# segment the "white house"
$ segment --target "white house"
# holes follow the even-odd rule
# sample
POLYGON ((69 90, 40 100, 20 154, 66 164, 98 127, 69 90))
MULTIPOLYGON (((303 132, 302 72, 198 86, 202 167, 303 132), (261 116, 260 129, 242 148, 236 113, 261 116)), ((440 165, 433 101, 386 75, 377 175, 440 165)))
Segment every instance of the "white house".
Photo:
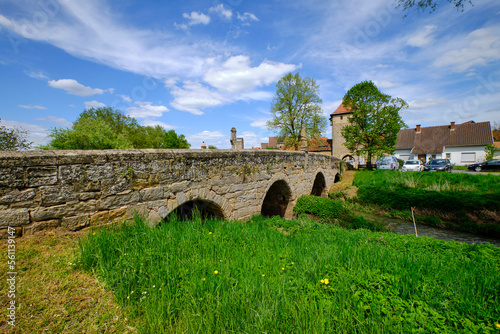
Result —
POLYGON ((394 155, 399 158, 405 160, 420 160, 425 162, 432 158, 446 158, 456 165, 466 165, 477 162, 481 162, 485 160, 485 148, 487 144, 493 144, 493 139, 490 122, 478 122, 471 121, 461 124, 456 124, 452 121, 450 125, 427 127, 422 127, 418 125, 413 129, 403 129, 399 131, 396 147, 394 155))

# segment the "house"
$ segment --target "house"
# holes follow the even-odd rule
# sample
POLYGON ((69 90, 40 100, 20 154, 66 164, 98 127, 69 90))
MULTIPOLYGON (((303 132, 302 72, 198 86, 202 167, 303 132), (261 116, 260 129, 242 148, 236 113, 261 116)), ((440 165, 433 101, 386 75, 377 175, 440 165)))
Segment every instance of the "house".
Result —
POLYGON ((448 158, 453 164, 460 165, 466 165, 471 163, 484 161, 486 156, 485 149, 486 145, 493 144, 493 139, 490 122, 478 122, 470 121, 459 125, 452 121, 449 125, 426 127, 419 125, 411 129, 403 129, 399 131, 396 147, 394 154, 397 157, 404 160, 416 160, 427 161, 433 158, 448 158))
MULTIPOLYGON (((450 125, 429 127, 422 127, 418 125, 413 129, 403 129, 399 131, 394 155, 399 158, 405 160, 411 160, 418 159, 423 161, 427 161, 431 158, 449 158, 451 162, 457 165, 466 165, 475 162, 479 162, 484 160, 486 155, 484 149, 487 144, 493 144, 493 138, 489 121, 477 123, 471 121, 461 124, 456 124, 452 121, 450 125)), ((332 127, 332 155, 345 161, 356 160, 354 153, 350 152, 344 145, 345 141, 341 133, 341 129, 348 124, 348 119, 350 115, 351 111, 341 103, 337 109, 330 116, 330 124, 332 127)), ((364 157, 359 157, 359 165, 364 165, 365 161, 364 157)))
POLYGON ((496 149, 495 153, 494 154, 494 158, 499 159, 500 159, 500 141, 497 141, 493 143, 493 144, 496 149))

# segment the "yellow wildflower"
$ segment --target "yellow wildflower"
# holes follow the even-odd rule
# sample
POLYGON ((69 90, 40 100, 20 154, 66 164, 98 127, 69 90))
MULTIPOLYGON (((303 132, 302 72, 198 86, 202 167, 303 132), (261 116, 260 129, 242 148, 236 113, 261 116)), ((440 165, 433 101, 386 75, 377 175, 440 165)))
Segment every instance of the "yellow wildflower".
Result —
POLYGON ((496 323, 498 324, 496 324, 497 328, 500 328, 500 324, 496 323))
POLYGON ((214 272, 214 274, 218 275, 216 274, 220 273, 216 270, 214 272))
POLYGON ((262 277, 265 277, 265 274, 262 274, 262 277))
POLYGON ((325 280, 323 279, 319 281, 322 283, 324 283, 325 280))
POLYGON ((202 281, 205 281, 207 279, 203 278, 202 277, 202 281))
POLYGON ((324 284, 327 285, 329 284, 329 281, 326 277, 324 280, 324 284))
POLYGON ((207 233, 210 235, 213 233, 211 232, 207 233))
POLYGON ((282 268, 283 272, 285 269, 283 266, 282 268))
POLYGON ((294 262, 291 262, 292 265, 294 265, 294 262))

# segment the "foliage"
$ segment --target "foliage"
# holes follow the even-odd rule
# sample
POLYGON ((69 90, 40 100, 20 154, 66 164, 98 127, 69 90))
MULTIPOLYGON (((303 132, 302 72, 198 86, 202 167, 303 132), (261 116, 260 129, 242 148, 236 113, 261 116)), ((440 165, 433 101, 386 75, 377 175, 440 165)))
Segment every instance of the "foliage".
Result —
POLYGON ((208 149, 217 149, 217 147, 212 145, 210 145, 209 144, 208 149))
POLYGON ((142 126, 138 124, 137 120, 129 116, 124 115, 121 111, 111 108, 91 108, 82 112, 70 128, 53 129, 49 135, 52 138, 48 145, 40 147, 42 149, 54 149, 58 150, 75 149, 126 149, 133 148, 137 149, 150 148, 190 148, 183 135, 178 136, 174 130, 167 131, 160 126, 142 126))
POLYGON ((293 147, 296 151, 299 147, 302 139, 301 131, 303 126, 305 126, 306 134, 309 138, 319 138, 326 129, 327 123, 326 118, 322 115, 320 104, 323 102, 319 96, 319 87, 314 79, 310 78, 301 78, 299 74, 289 73, 280 79, 277 85, 277 90, 272 102, 271 109, 272 119, 267 122, 267 127, 278 132, 280 136, 284 137, 285 148, 293 147))
POLYGON ((151 229, 146 222, 138 219, 136 224, 91 232, 81 241, 77 267, 96 273, 101 281, 114 292, 115 298, 133 321, 138 319, 139 333, 191 333, 200 332, 223 333, 296 333, 480 333, 494 332, 500 316, 500 249, 489 245, 472 245, 413 236, 371 232, 366 230, 347 231, 328 224, 319 224, 309 220, 285 220, 277 217, 269 219, 255 217, 249 222, 201 221, 171 221, 151 229))
MULTIPOLYGON (((396 0, 398 9, 400 6, 404 10, 408 10, 414 8, 416 8, 422 11, 428 8, 431 13, 436 10, 439 0, 396 0)), ((458 10, 464 10, 464 4, 468 3, 473 6, 472 0, 447 0, 448 2, 453 4, 458 10)), ((440 2, 444 2, 443 0, 440 2)))
POLYGON ((349 124, 342 128, 342 135, 345 140, 345 145, 349 150, 357 155, 367 155, 367 168, 371 169, 372 157, 379 156, 384 153, 391 154, 394 152, 398 133, 401 128, 406 126, 398 112, 408 106, 406 102, 399 98, 394 98, 381 92, 372 81, 364 81, 353 86, 345 95, 343 101, 344 106, 349 109, 351 113, 348 119, 349 124))
POLYGON ((12 151, 29 149, 33 143, 28 141, 26 137, 27 137, 28 133, 26 130, 19 128, 7 128, 3 125, 0 125, 0 150, 12 151))
POLYGON ((170 130, 166 132, 165 131, 164 140, 164 147, 161 148, 180 149, 187 149, 191 146, 187 141, 184 135, 177 135, 177 134, 174 130, 170 130))
POLYGON ((489 160, 493 159, 497 150, 495 146, 491 144, 487 144, 484 150, 486 154, 485 159, 485 160, 489 160))

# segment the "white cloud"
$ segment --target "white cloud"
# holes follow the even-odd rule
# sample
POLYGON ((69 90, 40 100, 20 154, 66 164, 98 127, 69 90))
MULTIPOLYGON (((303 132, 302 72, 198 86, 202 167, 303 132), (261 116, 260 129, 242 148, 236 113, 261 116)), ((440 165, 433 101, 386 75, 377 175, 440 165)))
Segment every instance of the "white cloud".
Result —
POLYGON ((267 125, 266 124, 268 120, 271 120, 268 118, 260 118, 250 123, 250 126, 255 127, 257 127, 263 129, 267 129, 267 125))
POLYGON ((174 25, 178 28, 186 30, 190 27, 194 25, 198 25, 201 24, 206 25, 211 22, 210 21, 210 17, 208 15, 198 12, 193 11, 190 14, 186 13, 183 14, 183 17, 189 20, 186 24, 180 24, 174 23, 174 25))
POLYGON ((48 78, 44 73, 40 71, 38 72, 30 71, 32 72, 25 71, 25 74, 32 78, 36 79, 47 80, 48 78))
POLYGON ((48 116, 44 117, 36 118, 36 120, 39 120, 54 123, 58 124, 65 127, 71 127, 72 123, 63 118, 56 117, 52 116, 48 116))
POLYGON ((460 72, 466 71, 477 66, 484 66, 500 59, 500 25, 491 27, 478 29, 470 33, 466 36, 457 36, 457 40, 463 41, 461 47, 454 47, 456 40, 452 41, 453 45, 445 46, 445 50, 454 49, 446 52, 433 62, 436 67, 449 66, 454 67, 455 71, 460 72))
POLYGON ((247 12, 245 12, 242 16, 239 12, 237 15, 237 18, 242 21, 244 22, 249 21, 259 21, 259 20, 254 14, 247 12))
POLYGON ((190 147, 196 149, 201 148, 202 143, 204 142, 207 148, 211 145, 215 146, 220 149, 221 148, 226 148, 230 145, 228 137, 219 131, 210 131, 206 130, 195 134, 187 135, 186 134, 186 138, 192 146, 190 147))
POLYGON ((203 113, 201 109, 218 106, 228 101, 220 94, 209 89, 198 82, 185 81, 182 88, 176 86, 172 88, 170 92, 173 97, 174 95, 174 101, 170 104, 176 109, 189 112, 196 115, 202 115, 203 113))
POLYGON ((58 80, 52 80, 48 81, 49 86, 56 88, 65 90, 69 94, 80 96, 90 96, 98 94, 103 94, 104 90, 97 88, 93 88, 83 85, 72 79, 62 79, 58 80))
POLYGON ((426 25, 424 28, 412 36, 408 38, 407 44, 411 46, 418 47, 423 47, 431 43, 434 39, 435 38, 431 35, 433 31, 437 28, 435 25, 426 25))
POLYGON ((248 149, 248 148, 259 147, 261 143, 259 135, 256 134, 256 133, 249 131, 244 131, 240 136, 238 133, 238 137, 243 137, 244 139, 244 147, 248 149))
POLYGON ((398 87, 402 85, 401 83, 394 83, 390 81, 384 80, 380 81, 374 81, 375 85, 379 87, 380 88, 389 88, 398 87))
POLYGON ((211 68, 204 74, 204 80, 211 85, 222 91, 230 93, 238 93, 250 91, 256 87, 270 84, 276 81, 285 74, 295 70, 298 66, 291 64, 277 63, 264 60, 258 67, 250 67, 250 61, 249 56, 239 55, 231 57, 217 69, 211 68))
POLYGON ((161 117, 163 113, 168 111, 169 109, 163 105, 159 105, 155 106, 151 102, 143 101, 135 101, 136 107, 131 107, 127 108, 129 116, 136 118, 157 117, 161 117))
POLYGON ((219 5, 210 8, 209 11, 215 12, 220 15, 227 19, 231 19, 232 15, 232 10, 224 8, 223 4, 217 4, 219 5))
POLYGON ((0 124, 3 125, 7 128, 19 128, 28 131, 27 138, 28 142, 33 142, 33 147, 40 145, 46 144, 49 140, 48 136, 47 138, 48 129, 37 125, 24 122, 12 121, 2 119, 0 124))
POLYGON ((160 121, 148 119, 146 119, 141 123, 145 126, 153 126, 153 127, 158 125, 167 130, 177 129, 179 127, 171 125, 170 125, 160 121))
POLYGON ((84 102, 85 108, 88 109, 93 108, 97 108, 106 107, 106 104, 93 100, 94 101, 88 101, 84 102))
POLYGON ((125 101, 127 102, 131 102, 133 101, 130 97, 125 95, 117 94, 117 96, 121 98, 125 101))
POLYGON ((37 105, 18 105, 19 107, 27 109, 35 109, 44 110, 48 108, 43 106, 37 105))
POLYGON ((423 109, 436 106, 441 105, 447 102, 447 100, 442 98, 428 98, 424 100, 413 100, 408 103, 409 105, 409 109, 414 109, 412 110, 419 109, 423 109))

